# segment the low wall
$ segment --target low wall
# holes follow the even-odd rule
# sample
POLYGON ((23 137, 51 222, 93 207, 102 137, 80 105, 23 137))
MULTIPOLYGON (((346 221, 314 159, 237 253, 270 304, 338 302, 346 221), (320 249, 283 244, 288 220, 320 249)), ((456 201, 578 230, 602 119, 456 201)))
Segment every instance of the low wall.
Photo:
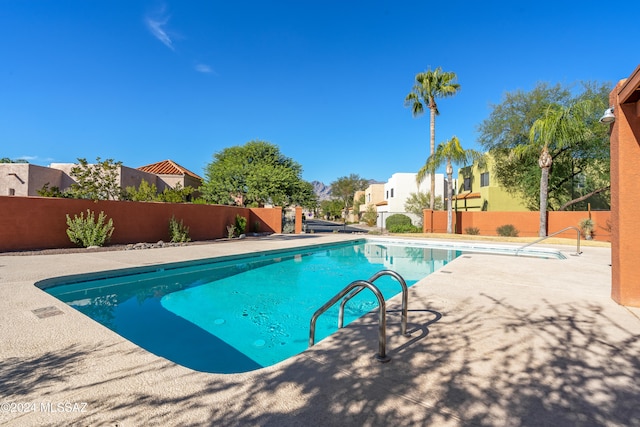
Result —
POLYGON ((172 216, 181 221, 189 228, 189 234, 192 240, 209 240, 227 237, 227 225, 234 224, 236 215, 244 216, 247 220, 247 232, 265 232, 280 233, 282 229, 281 220, 282 208, 247 208, 218 205, 182 204, 147 202, 109 201, 96 201, 58 198, 28 197, 0 196, 0 252, 37 249, 75 247, 66 234, 66 215, 75 216, 90 210, 97 215, 102 211, 113 220, 114 230, 110 243, 119 244, 165 241, 170 241, 168 225, 172 216))
MULTIPOLYGON (((497 236, 497 228, 503 225, 512 224, 519 232, 519 237, 537 237, 539 233, 539 212, 535 211, 523 212, 496 212, 490 211, 470 212, 453 212, 454 229, 456 234, 466 234, 466 228, 477 228, 480 235, 491 236, 497 236)), ((591 217, 595 224, 593 235, 594 240, 611 241, 610 218, 610 211, 594 211, 590 212, 582 211, 553 211, 547 213, 547 235, 570 226, 578 227, 581 220, 591 217)), ((438 211, 424 210, 423 233, 445 233, 447 224, 447 211, 438 211)), ((573 238, 577 235, 573 229, 557 235, 557 237, 573 238)))

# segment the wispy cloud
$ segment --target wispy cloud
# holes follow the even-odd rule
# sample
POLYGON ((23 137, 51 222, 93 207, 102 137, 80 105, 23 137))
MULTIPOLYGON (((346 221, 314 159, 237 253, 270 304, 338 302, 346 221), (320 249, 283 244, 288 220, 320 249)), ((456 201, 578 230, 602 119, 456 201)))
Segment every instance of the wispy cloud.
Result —
POLYGON ((202 73, 209 74, 214 72, 214 70, 208 65, 200 63, 197 63, 194 68, 195 68, 196 71, 202 73))
POLYGON ((152 16, 149 15, 145 17, 145 22, 151 34, 171 50, 175 50, 173 42, 166 29, 170 16, 166 14, 165 7, 163 7, 156 15, 152 16))
POLYGON ((51 157, 36 156, 30 155, 23 155, 18 157, 14 160, 23 160, 29 162, 27 163, 36 164, 43 164, 50 163, 55 161, 55 159, 51 157))

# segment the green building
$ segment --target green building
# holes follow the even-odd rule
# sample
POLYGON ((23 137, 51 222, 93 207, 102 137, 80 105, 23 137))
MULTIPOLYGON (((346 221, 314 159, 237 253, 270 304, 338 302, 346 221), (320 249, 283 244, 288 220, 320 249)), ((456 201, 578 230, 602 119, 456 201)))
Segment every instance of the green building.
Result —
POLYGON ((471 166, 466 167, 459 169, 458 174, 457 186, 453 200, 453 209, 459 211, 528 211, 521 197, 516 194, 511 194, 497 182, 497 179, 492 179, 493 169, 493 157, 486 153, 483 168, 476 162, 471 166))

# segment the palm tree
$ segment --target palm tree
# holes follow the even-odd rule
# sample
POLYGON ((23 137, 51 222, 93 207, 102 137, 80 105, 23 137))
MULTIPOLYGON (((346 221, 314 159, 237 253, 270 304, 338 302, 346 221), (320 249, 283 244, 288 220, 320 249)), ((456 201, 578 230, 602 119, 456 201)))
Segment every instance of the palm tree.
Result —
POLYGON ((422 181, 428 172, 433 176, 432 171, 446 163, 446 169, 448 185, 447 192, 447 233, 452 234, 452 207, 453 187, 452 183, 453 179, 453 164, 461 164, 466 165, 474 160, 481 158, 482 154, 474 150, 467 150, 463 149, 458 138, 454 135, 450 140, 440 143, 435 152, 428 158, 426 163, 419 171, 416 178, 419 185, 422 181))
MULTIPOLYGON (((461 87, 456 81, 457 77, 454 72, 444 72, 440 66, 434 70, 428 69, 427 71, 419 73, 415 76, 415 83, 411 92, 405 97, 405 106, 411 107, 413 116, 416 117, 423 114, 426 106, 430 111, 430 150, 429 155, 432 156, 435 150, 435 116, 439 114, 436 98, 442 98, 455 95, 461 87)), ((435 199, 435 179, 434 170, 431 170, 430 207, 430 209, 434 209, 435 199)))
POLYGON ((593 134, 588 124, 593 121, 595 104, 590 100, 583 100, 566 107, 555 104, 548 105, 543 117, 536 120, 530 129, 529 144, 519 146, 514 150, 515 154, 521 157, 533 151, 539 153, 538 165, 541 169, 540 192, 540 218, 539 237, 546 237, 548 198, 548 182, 554 155, 551 152, 558 154, 563 150, 588 138, 593 134))

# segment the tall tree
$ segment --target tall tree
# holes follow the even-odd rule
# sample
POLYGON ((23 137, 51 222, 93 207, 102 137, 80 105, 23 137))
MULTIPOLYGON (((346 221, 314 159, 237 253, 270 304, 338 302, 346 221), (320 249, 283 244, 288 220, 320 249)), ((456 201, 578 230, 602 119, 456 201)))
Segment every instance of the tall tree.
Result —
POLYGON ((589 139, 592 135, 589 124, 595 115, 594 103, 587 98, 567 107, 555 105, 548 106, 543 116, 535 121, 530 130, 529 143, 525 145, 519 145, 515 150, 516 154, 525 155, 532 152, 539 153, 538 164, 541 170, 540 189, 540 218, 539 237, 546 236, 547 220, 547 202, 549 175, 553 160, 550 150, 559 151, 567 149, 589 139))
POLYGON ((360 177, 358 174, 351 174, 348 176, 344 176, 339 178, 330 184, 331 188, 331 197, 341 201, 343 208, 345 222, 348 213, 348 209, 353 206, 354 200, 354 196, 357 191, 365 190, 369 186, 369 181, 360 177))
MULTIPOLYGON (((540 210, 540 169, 538 165, 539 152, 530 150, 516 157, 511 150, 520 145, 528 145, 530 129, 534 122, 543 116, 550 105, 567 107, 581 100, 589 99, 603 110, 608 104, 608 95, 611 89, 609 84, 590 82, 579 83, 579 89, 544 83, 539 83, 530 91, 516 91, 505 94, 501 103, 493 106, 489 117, 478 126, 479 142, 485 150, 490 151, 495 161, 493 169, 495 179, 507 190, 521 197, 530 210, 540 210)), ((550 146, 550 154, 553 159, 553 173, 549 176, 547 200, 549 210, 557 210, 566 207, 586 209, 587 203, 602 209, 609 209, 609 192, 605 190, 609 184, 609 139, 607 133, 608 128, 598 123, 596 117, 587 121, 592 131, 592 137, 578 144, 559 149, 550 146)))
POLYGON ((301 177, 302 171, 301 165, 282 154, 276 145, 263 141, 256 140, 248 142, 243 146, 237 146, 226 148, 214 155, 214 160, 207 165, 205 172, 205 181, 201 189, 202 195, 205 200, 212 203, 248 206, 262 206, 268 203, 285 207, 295 204, 305 204, 307 199, 312 197, 311 186, 304 183, 301 177))
MULTIPOLYGON (((415 82, 411 92, 405 97, 405 106, 411 107, 413 116, 418 117, 424 113, 425 107, 430 110, 430 150, 429 155, 432 156, 435 150, 435 117, 440 113, 435 99, 453 96, 459 91, 460 86, 456 81, 458 76, 453 72, 444 72, 440 66, 434 70, 428 69, 427 71, 419 73, 415 76, 415 82)), ((430 197, 430 209, 434 209, 435 201, 435 170, 430 170, 431 178, 430 197)))
POLYGON ((447 191, 447 233, 451 234, 453 232, 452 227, 452 210, 453 184, 453 164, 461 164, 465 166, 472 161, 481 157, 481 153, 471 149, 467 150, 463 149, 458 138, 454 136, 449 140, 439 144, 434 154, 429 157, 426 163, 419 171, 416 178, 418 184, 422 182, 427 174, 446 163, 447 182, 448 180, 447 191))

